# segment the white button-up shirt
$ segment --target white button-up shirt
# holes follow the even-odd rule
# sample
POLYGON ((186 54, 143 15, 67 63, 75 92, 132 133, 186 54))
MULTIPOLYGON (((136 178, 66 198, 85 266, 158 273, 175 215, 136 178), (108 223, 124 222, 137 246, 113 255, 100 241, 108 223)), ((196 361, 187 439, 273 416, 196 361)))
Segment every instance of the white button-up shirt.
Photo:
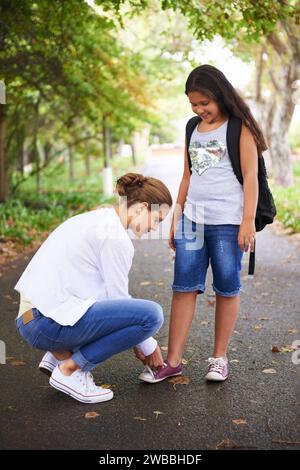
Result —
MULTIPOLYGON (((45 316, 51 318, 61 325, 74 325, 95 302, 107 299, 132 298, 128 292, 128 276, 132 263, 134 252, 133 244, 118 215, 114 208, 110 207, 91 211, 71 217, 57 227, 42 244, 27 266, 14 288, 20 293, 22 297, 28 300, 45 316)), ((158 344, 155 339, 151 337, 137 346, 147 355, 151 354, 158 344)))

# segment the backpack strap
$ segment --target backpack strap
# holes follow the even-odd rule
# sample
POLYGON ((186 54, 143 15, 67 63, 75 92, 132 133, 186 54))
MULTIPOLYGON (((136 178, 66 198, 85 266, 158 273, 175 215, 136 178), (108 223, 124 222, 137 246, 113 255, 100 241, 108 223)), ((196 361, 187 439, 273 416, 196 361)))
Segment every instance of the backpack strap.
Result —
POLYGON ((227 133, 226 137, 228 154, 231 161, 232 167, 235 174, 239 182, 243 185, 243 178, 241 169, 240 158, 240 140, 242 125, 242 120, 234 116, 230 116, 227 129, 227 133))
POLYGON ((186 137, 187 153, 188 161, 190 172, 191 174, 192 172, 192 167, 191 160, 189 152, 189 146, 192 134, 194 130, 198 124, 202 119, 200 117, 196 116, 195 116, 191 118, 190 118, 186 125, 186 137))
MULTIPOLYGON (((243 185, 243 178, 241 169, 240 158, 240 140, 242 125, 242 120, 239 118, 234 116, 230 116, 227 129, 227 134, 226 136, 228 153, 230 158, 233 170, 237 178, 241 185, 243 185)), ((254 239, 254 250, 252 253, 250 250, 249 258, 248 275, 253 275, 255 268, 255 245, 256 241, 254 239)))

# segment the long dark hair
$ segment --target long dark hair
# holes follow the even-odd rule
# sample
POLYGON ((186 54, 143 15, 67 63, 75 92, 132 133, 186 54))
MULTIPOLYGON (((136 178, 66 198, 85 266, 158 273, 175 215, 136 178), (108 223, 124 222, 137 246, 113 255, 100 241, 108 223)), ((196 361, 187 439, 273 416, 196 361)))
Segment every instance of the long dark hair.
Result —
POLYGON ((251 132, 256 143, 259 155, 268 148, 261 129, 252 114, 249 107, 221 71, 212 65, 205 64, 197 67, 190 73, 187 79, 185 87, 185 94, 187 95, 191 92, 200 92, 217 102, 221 112, 224 113, 235 116, 241 119, 251 132))

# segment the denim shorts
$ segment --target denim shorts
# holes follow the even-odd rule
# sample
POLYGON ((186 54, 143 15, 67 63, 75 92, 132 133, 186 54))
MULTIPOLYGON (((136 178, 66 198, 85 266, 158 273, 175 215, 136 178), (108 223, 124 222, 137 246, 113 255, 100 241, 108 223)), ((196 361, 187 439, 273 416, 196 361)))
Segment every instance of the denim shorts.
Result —
POLYGON ((240 279, 240 274, 242 267, 242 259, 244 252, 239 248, 238 239, 239 225, 227 224, 214 225, 198 224, 190 220, 184 215, 177 224, 174 240, 174 244, 176 248, 174 275, 172 290, 176 292, 191 292, 204 293, 207 269, 210 261, 213 275, 213 282, 212 286, 215 293, 221 296, 228 297, 239 295, 242 290, 242 285, 240 279))

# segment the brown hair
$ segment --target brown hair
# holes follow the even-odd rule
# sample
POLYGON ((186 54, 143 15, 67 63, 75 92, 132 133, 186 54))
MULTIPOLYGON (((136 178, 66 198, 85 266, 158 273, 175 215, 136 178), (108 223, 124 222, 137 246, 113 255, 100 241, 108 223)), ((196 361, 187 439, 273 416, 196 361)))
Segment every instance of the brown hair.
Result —
POLYGON ((196 91, 200 92, 217 102, 222 113, 226 113, 240 118, 249 129, 256 143, 259 155, 268 148, 261 129, 252 114, 249 107, 221 71, 212 65, 205 64, 197 67, 191 72, 187 79, 185 87, 185 94, 196 91))
POLYGON ((172 205, 172 198, 168 189, 164 183, 158 179, 151 177, 141 175, 143 174, 133 173, 128 173, 118 178, 116 186, 116 190, 119 195, 127 197, 127 206, 128 208, 135 203, 140 202, 148 202, 150 210, 152 204, 166 204, 171 207, 172 205))

